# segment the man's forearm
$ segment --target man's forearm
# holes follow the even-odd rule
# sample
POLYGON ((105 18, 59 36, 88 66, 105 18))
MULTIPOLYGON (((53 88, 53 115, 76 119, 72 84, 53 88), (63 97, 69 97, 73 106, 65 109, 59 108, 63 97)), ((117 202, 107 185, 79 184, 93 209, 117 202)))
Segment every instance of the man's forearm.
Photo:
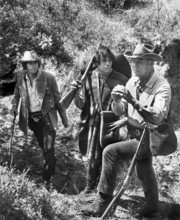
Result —
POLYGON ((145 120, 146 121, 150 122, 154 124, 158 124, 162 122, 163 118, 164 118, 162 112, 161 113, 160 109, 154 107, 148 106, 143 106, 139 101, 134 98, 133 98, 131 102, 130 101, 131 106, 132 104, 135 110, 136 109, 139 113, 145 120))

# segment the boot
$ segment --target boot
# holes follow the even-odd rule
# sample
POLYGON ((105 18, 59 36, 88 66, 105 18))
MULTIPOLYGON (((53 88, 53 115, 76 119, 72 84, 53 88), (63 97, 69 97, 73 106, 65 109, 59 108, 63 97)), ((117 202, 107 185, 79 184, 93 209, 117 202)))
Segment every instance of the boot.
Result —
POLYGON ((100 192, 98 196, 97 196, 95 200, 92 204, 87 206, 83 208, 81 212, 85 215, 89 216, 98 217, 102 216, 102 215, 110 203, 112 199, 112 196, 111 195, 107 195, 100 192))

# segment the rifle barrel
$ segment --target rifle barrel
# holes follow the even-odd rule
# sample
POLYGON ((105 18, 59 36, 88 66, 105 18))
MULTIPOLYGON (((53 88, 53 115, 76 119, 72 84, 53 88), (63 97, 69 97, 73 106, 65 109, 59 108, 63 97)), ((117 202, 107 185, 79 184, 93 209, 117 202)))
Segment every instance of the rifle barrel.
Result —
MULTIPOLYGON (((60 101, 60 102, 66 109, 69 108, 69 107, 73 100, 76 95, 76 93, 78 90, 78 88, 74 88, 72 89, 65 95, 64 95, 60 101)), ((80 83, 81 81, 81 85, 85 80, 87 75, 90 69, 94 59, 94 56, 93 56, 90 61, 84 73, 81 78, 80 83)), ((97 51, 98 50, 101 44, 101 42, 100 42, 97 47, 97 51)))
POLYGON ((119 183, 118 185, 115 191, 116 191, 116 193, 114 197, 109 205, 101 217, 101 219, 99 220, 104 220, 108 215, 111 210, 112 207, 118 199, 123 193, 127 188, 128 185, 131 179, 133 171, 134 171, 134 168, 136 164, 137 158, 142 148, 143 144, 142 145, 143 141, 144 137, 145 137, 147 126, 145 125, 143 132, 136 151, 131 162, 129 169, 123 184, 120 189, 119 183))

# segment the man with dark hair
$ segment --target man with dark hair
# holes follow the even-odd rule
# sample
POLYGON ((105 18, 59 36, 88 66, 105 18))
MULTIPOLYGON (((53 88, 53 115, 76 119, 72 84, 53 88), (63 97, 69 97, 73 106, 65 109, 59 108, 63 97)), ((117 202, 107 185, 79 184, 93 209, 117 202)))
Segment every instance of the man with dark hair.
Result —
POLYGON ((28 126, 34 133, 37 139, 39 145, 43 151, 44 161, 43 178, 48 188, 51 178, 55 171, 55 165, 56 161, 54 147, 55 138, 56 134, 57 122, 57 110, 61 118, 64 127, 68 127, 68 121, 65 110, 59 102, 61 98, 55 78, 53 75, 47 72, 42 69, 41 62, 35 51, 26 51, 24 55, 20 61, 22 64, 24 70, 18 73, 17 78, 17 82, 14 93, 14 97, 12 101, 12 112, 17 115, 18 111, 18 107, 20 102, 20 106, 19 127, 27 137, 28 126))
MULTIPOLYGON (((138 44, 133 53, 126 51, 125 55, 129 60, 134 74, 127 83, 125 87, 121 85, 117 85, 113 90, 111 94, 113 100, 112 104, 112 108, 115 114, 119 115, 125 112, 128 114, 128 124, 129 140, 124 141, 108 145, 103 151, 102 170, 98 187, 98 196, 93 204, 83 209, 84 214, 96 216, 101 216, 111 201, 116 182, 119 161, 128 158, 132 158, 136 151, 144 127, 147 122, 157 125, 167 119, 170 106, 171 96, 171 91, 170 86, 166 79, 158 75, 154 70, 154 62, 162 61, 161 57, 153 52, 153 48, 151 45, 143 44, 138 44)), ((159 216, 158 193, 157 183, 152 165, 152 156, 149 145, 149 131, 147 131, 143 142, 142 151, 141 151, 136 164, 136 172, 138 177, 141 181, 144 191, 146 202, 145 206, 138 210, 136 214, 145 217, 155 217, 159 216)))
POLYGON ((100 124, 100 110, 111 110, 111 92, 113 88, 117 85, 125 85, 127 81, 126 77, 120 73, 112 69, 112 64, 114 60, 114 55, 108 47, 101 45, 99 49, 96 52, 94 59, 94 64, 97 68, 91 73, 93 74, 88 74, 87 80, 77 94, 75 98, 75 104, 78 108, 82 110, 81 114, 81 118, 79 138, 79 147, 82 155, 88 157, 88 167, 86 187, 85 192, 89 192, 94 189, 95 189, 100 172, 101 165, 102 149, 100 146, 99 138, 100 124))

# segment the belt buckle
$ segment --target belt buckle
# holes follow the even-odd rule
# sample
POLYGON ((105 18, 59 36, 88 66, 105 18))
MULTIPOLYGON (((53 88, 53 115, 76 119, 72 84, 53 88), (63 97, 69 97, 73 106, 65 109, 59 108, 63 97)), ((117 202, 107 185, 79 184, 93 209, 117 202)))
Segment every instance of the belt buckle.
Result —
POLYGON ((135 131, 135 135, 138 136, 140 136, 140 131, 136 129, 135 131))

